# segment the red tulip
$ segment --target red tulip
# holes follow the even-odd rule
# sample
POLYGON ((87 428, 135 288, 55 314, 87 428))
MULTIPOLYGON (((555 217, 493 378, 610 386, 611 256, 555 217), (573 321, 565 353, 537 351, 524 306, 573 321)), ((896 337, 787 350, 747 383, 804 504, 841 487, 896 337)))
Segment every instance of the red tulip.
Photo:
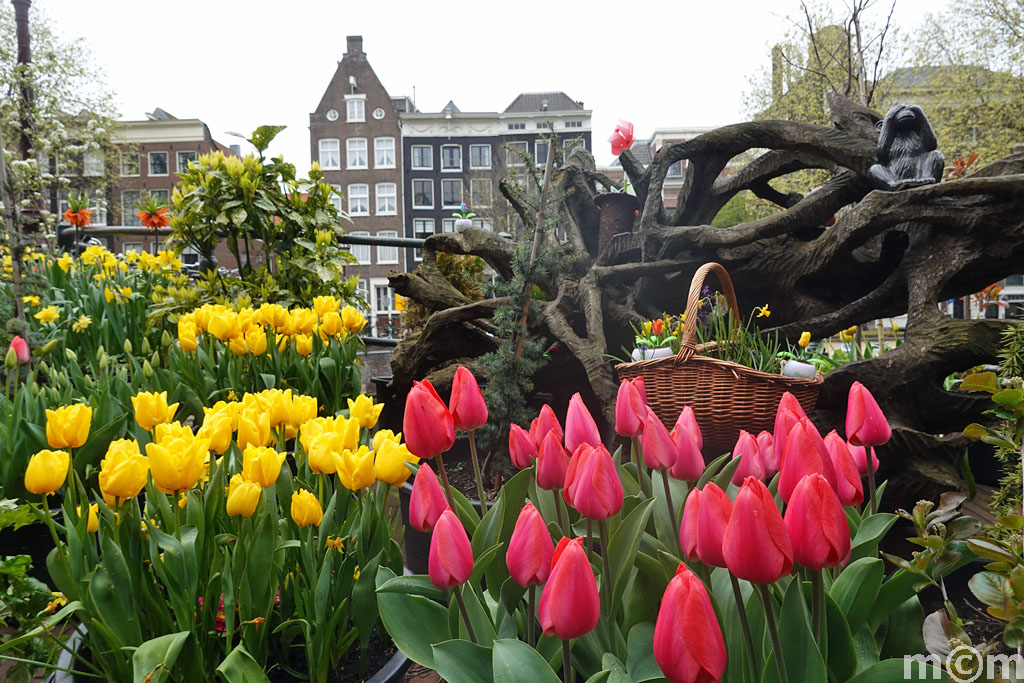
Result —
POLYGON ((460 365, 454 376, 450 401, 450 409, 455 429, 462 431, 472 431, 482 427, 488 420, 488 410, 481 391, 473 374, 466 368, 460 365))
POLYGON ((891 428, 874 398, 865 386, 856 380, 850 388, 846 421, 846 436, 851 444, 859 446, 878 446, 887 443, 891 437, 891 428))
MULTIPOLYGON (((704 471, 705 463, 700 448, 691 431, 677 423, 671 434, 676 450, 675 460, 669 471, 670 476, 679 480, 692 481, 698 480, 704 471)), ((701 436, 698 429, 697 436, 701 436)))
POLYGON ((765 469, 766 479, 773 477, 779 470, 779 453, 776 451, 772 434, 766 431, 762 431, 756 437, 761 458, 762 463, 765 469))
POLYGON ((565 435, 565 448, 573 454, 581 443, 586 443, 592 446, 597 446, 602 444, 600 433, 592 415, 586 407, 578 391, 570 399, 566 420, 565 435))
POLYGON ((532 465, 533 459, 537 457, 537 448, 530 436, 523 428, 515 424, 511 424, 509 434, 509 449, 512 462, 519 469, 525 469, 532 465))
POLYGON ((797 483, 805 476, 815 473, 822 474, 831 482, 836 480, 835 471, 827 449, 813 425, 808 422, 800 422, 790 430, 781 462, 778 492, 782 500, 788 503, 797 483), (821 441, 820 448, 817 441, 821 441))
POLYGON ((556 431, 550 430, 544 438, 539 449, 537 460, 536 479, 538 487, 547 490, 554 490, 564 488, 569 460, 556 431))
POLYGON ((644 428, 644 423, 648 410, 644 383, 643 378, 638 376, 635 380, 623 380, 619 388, 616 401, 616 420, 615 429, 620 436, 632 437, 640 436, 644 428))
POLYGON ((831 486, 821 474, 813 474, 803 478, 798 484, 787 507, 784 523, 792 544, 794 560, 806 568, 817 570, 834 567, 848 560, 851 552, 850 528, 843 507, 831 486))
POLYGON ((807 417, 805 410, 795 395, 788 391, 783 394, 778 407, 777 413, 788 410, 789 411, 797 413, 800 417, 807 417))
POLYGON ((571 539, 563 537, 555 549, 552 559, 551 570, 539 601, 538 615, 544 634, 566 640, 582 636, 594 629, 600 616, 600 600, 595 577, 580 538, 571 539))
POLYGON ((531 502, 526 502, 518 518, 509 542, 506 557, 507 566, 513 579, 523 587, 543 584, 547 579, 551 569, 554 545, 543 519, 531 502))
POLYGON ((836 473, 836 493, 843 506, 860 505, 864 501, 863 487, 856 463, 848 445, 838 434, 836 430, 832 430, 824 439, 836 473))
POLYGON ((553 410, 548 404, 544 404, 541 409, 538 417, 532 421, 530 429, 530 435, 536 445, 540 445, 549 431, 556 431, 558 441, 563 441, 564 434, 561 426, 553 410))
POLYGON ((634 142, 634 135, 633 124, 621 119, 608 140, 611 144, 612 154, 618 156, 623 150, 631 147, 634 142))
POLYGON ((737 496, 723 537, 722 550, 724 560, 730 572, 738 578, 761 584, 771 584, 791 571, 793 563, 793 549, 784 522, 774 499, 763 482, 749 476, 743 483, 737 496))
POLYGON ((595 521, 603 520, 619 512, 623 503, 623 489, 614 464, 610 455, 603 445, 595 447, 582 443, 571 457, 567 471, 563 496, 568 503, 584 516, 595 521))
POLYGON ((690 560, 698 559, 707 566, 726 567, 722 549, 724 533, 732 512, 732 502, 724 491, 711 481, 702 489, 693 489, 686 500, 680 532, 680 544, 684 554, 690 560))
POLYGON ((663 331, 664 327, 664 321, 661 319, 657 319, 651 322, 652 332, 655 335, 661 335, 663 331))
POLYGON ((701 581, 681 563, 676 574, 670 582, 663 595, 654 633, 653 649, 656 661, 668 680, 674 683, 708 683, 721 680, 727 664, 727 654, 720 626, 705 587, 701 581))
POLYGON ((741 430, 739 436, 732 453, 733 459, 740 457, 740 463, 732 478, 732 483, 738 486, 749 476, 762 480, 766 478, 765 468, 761 459, 756 439, 745 430, 741 430))
POLYGON ((448 589, 466 582, 472 573, 474 563, 470 541, 462 524, 448 507, 438 519, 432 533, 428 561, 428 572, 431 583, 441 589, 448 589))
POLYGON ((30 351, 26 340, 20 336, 15 335, 10 343, 9 348, 15 351, 17 362, 19 364, 27 364, 30 360, 30 351))
POLYGON ((644 462, 649 469, 664 470, 672 467, 676 459, 677 451, 675 442, 664 425, 651 410, 642 424, 642 435, 641 440, 644 462))
POLYGON ((433 529, 437 521, 448 505, 440 485, 430 465, 425 462, 421 465, 415 476, 409 503, 409 513, 410 525, 415 529, 422 532, 428 532, 433 529))
POLYGON ((403 422, 403 431, 409 451, 420 458, 429 458, 449 450, 455 441, 453 417, 428 380, 415 381, 407 397, 403 422))
POLYGON ((691 561, 698 560, 697 550, 698 528, 701 501, 703 494, 701 489, 694 488, 689 493, 685 501, 680 527, 680 548, 685 558, 691 561))
MULTIPOLYGON (((864 446, 856 446, 848 443, 849 449, 852 455, 860 475, 865 477, 868 473, 867 466, 867 458, 866 454, 867 450, 864 446)), ((879 466, 879 459, 872 448, 871 459, 873 471, 877 473, 879 466)))
POLYGON ((780 410, 776 416, 773 438, 773 446, 781 469, 787 438, 794 425, 801 422, 804 418, 799 414, 790 410, 780 410))
POLYGON ((680 429, 688 431, 697 445, 698 450, 703 449, 703 443, 702 434, 696 420, 695 414, 691 406, 688 405, 683 407, 673 429, 673 433, 680 429))

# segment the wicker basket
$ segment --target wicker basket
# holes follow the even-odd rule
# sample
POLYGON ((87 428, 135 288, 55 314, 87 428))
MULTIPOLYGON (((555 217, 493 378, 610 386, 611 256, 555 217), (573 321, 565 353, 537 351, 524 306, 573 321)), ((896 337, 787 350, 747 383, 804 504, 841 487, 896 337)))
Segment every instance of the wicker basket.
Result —
MULTIPOLYGON (((615 367, 620 380, 643 376, 648 404, 665 424, 671 428, 684 406, 691 405, 703 435, 703 450, 705 457, 718 455, 732 449, 742 428, 756 435, 761 430, 772 430, 778 404, 784 392, 792 392, 807 412, 814 408, 822 378, 819 373, 814 379, 784 377, 759 371, 731 362, 700 355, 705 348, 695 345, 697 315, 688 315, 684 325, 679 353, 673 357, 619 364, 615 367)), ((740 320, 734 290, 728 272, 719 263, 708 263, 699 268, 692 279, 687 300, 687 310, 696 311, 705 279, 709 273, 715 273, 735 320, 740 320)))

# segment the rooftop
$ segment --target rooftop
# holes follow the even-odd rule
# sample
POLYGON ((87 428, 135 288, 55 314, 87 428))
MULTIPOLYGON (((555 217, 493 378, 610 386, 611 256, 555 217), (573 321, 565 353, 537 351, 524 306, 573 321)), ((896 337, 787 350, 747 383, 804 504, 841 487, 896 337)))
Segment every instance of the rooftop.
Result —
POLYGON ((561 111, 584 110, 582 101, 574 101, 562 91, 554 92, 520 93, 512 103, 505 108, 504 113, 528 113, 544 111, 561 111))

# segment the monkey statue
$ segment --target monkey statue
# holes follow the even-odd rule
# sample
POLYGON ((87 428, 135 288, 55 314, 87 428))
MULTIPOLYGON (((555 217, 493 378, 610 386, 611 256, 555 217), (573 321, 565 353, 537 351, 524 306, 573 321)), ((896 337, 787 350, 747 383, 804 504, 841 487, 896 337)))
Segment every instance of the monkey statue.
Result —
POLYGON ((879 163, 872 165, 869 170, 869 179, 878 190, 894 191, 909 186, 938 182, 941 178, 944 168, 944 156, 937 149, 937 140, 933 129, 920 106, 900 104, 891 108, 880 123, 880 134, 877 146, 877 156, 879 163))

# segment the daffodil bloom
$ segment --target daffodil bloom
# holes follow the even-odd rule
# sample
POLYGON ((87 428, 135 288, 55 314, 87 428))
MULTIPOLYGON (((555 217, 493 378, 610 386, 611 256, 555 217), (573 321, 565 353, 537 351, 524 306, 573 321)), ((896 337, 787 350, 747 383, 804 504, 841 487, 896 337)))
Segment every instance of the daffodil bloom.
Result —
POLYGON ((22 297, 22 301, 26 304, 33 306, 40 306, 41 302, 39 297, 35 295, 27 295, 22 297))
POLYGON ((757 313, 756 317, 770 317, 771 313, 768 307, 768 304, 766 304, 762 307, 756 307, 755 309, 757 313))
POLYGON ((262 489, 258 483, 246 480, 242 475, 236 474, 230 479, 226 503, 226 511, 229 516, 235 516, 250 517, 255 511, 260 499, 262 489))
POLYGON ((65 253, 58 258, 56 262, 59 267, 66 273, 73 269, 74 266, 72 257, 69 254, 65 253))
POLYGON ((322 520, 323 514, 320 504, 316 497, 310 491, 303 489, 294 492, 291 499, 290 514, 294 522, 300 527, 304 527, 310 525, 319 525, 322 520))
POLYGON ((41 450, 31 457, 25 472, 24 483, 26 489, 32 494, 49 494, 59 489, 65 482, 68 475, 70 460, 69 452, 61 451, 41 450))
POLYGON ((40 321, 42 323, 52 323, 59 318, 59 308, 55 305, 50 305, 35 313, 33 317, 40 321))
POLYGON ((136 421, 145 431, 152 431, 153 427, 159 424, 171 422, 179 404, 175 403, 168 406, 167 399, 167 391, 158 393, 154 392, 141 392, 131 398, 136 421))
POLYGON ((83 332, 91 325, 92 321, 91 317, 85 315, 81 315, 72 325, 72 330, 77 333, 83 332))
POLYGON ((46 414, 47 419, 46 430, 47 439, 51 448, 63 448, 67 447, 76 448, 82 446, 87 440, 91 424, 92 408, 84 404, 73 404, 53 410, 47 409, 46 414))
POLYGON ((351 418, 357 421, 362 428, 367 429, 372 429, 375 425, 383 408, 383 404, 378 404, 374 405, 372 399, 363 394, 359 394, 355 400, 347 399, 350 414, 351 418))
POLYGON ((797 343, 800 347, 805 348, 808 346, 811 340, 811 335, 809 331, 803 331, 797 343))

